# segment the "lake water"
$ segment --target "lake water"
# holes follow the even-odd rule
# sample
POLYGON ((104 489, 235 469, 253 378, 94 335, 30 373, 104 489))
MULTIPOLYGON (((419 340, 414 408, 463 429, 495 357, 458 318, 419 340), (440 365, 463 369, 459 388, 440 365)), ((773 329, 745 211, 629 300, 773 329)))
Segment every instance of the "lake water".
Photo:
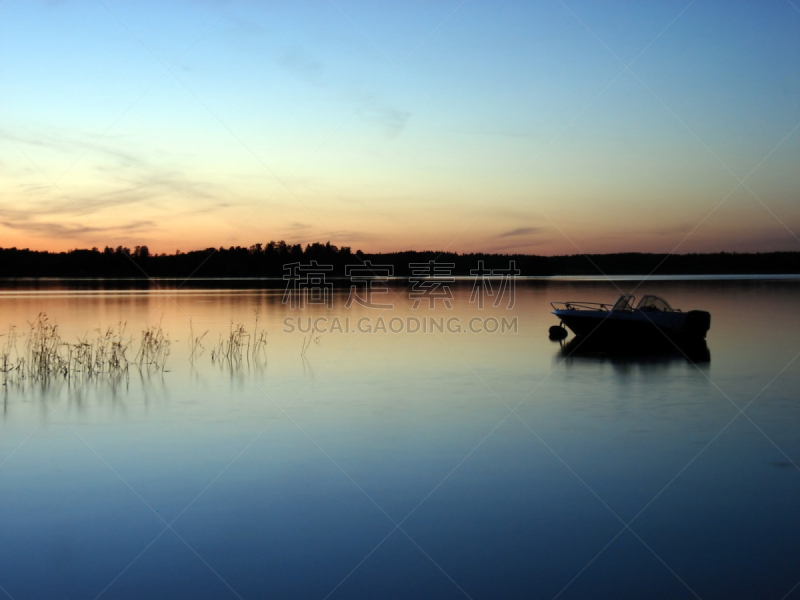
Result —
POLYGON ((800 358, 800 280, 775 281, 659 281, 651 283, 554 280, 517 282, 514 306, 476 308, 466 281, 454 286, 453 308, 415 309, 401 286, 378 301, 395 303, 391 311, 344 305, 348 290, 334 290, 331 310, 318 304, 294 311, 281 302, 283 291, 257 282, 207 282, 172 290, 164 283, 128 289, 120 282, 20 282, 0 289, 0 333, 16 324, 20 349, 28 326, 43 311, 67 342, 124 320, 136 346, 143 327, 159 324, 172 340, 166 370, 129 368, 128 376, 12 381, 4 387, 0 432, 0 592, 15 600, 49 598, 638 598, 800 598, 800 358), (609 301, 632 289, 662 295, 677 308, 709 310, 712 316, 707 357, 695 364, 677 351, 645 355, 565 354, 560 344, 547 339, 551 300, 609 301), (263 353, 240 362, 210 360, 218 342, 239 321, 252 332, 256 309, 268 342, 263 353), (318 317, 349 319, 351 329, 319 334, 285 333, 284 319, 318 317), (407 333, 413 318, 456 318, 450 329, 407 333), (462 332, 475 316, 483 326, 515 318, 517 331, 462 332), (374 326, 379 315, 403 332, 359 333, 354 324, 364 317, 374 326), (190 361, 190 322, 195 335, 207 330, 203 352, 190 361))

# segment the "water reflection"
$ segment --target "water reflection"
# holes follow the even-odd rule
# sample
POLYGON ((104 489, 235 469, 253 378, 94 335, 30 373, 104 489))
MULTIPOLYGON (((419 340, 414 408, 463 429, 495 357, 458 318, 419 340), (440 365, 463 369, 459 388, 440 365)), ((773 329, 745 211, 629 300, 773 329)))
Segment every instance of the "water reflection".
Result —
POLYGON ((624 343, 616 343, 588 338, 574 337, 566 341, 559 341, 559 349, 556 356, 564 360, 567 366, 582 362, 608 362, 614 365, 668 365, 676 363, 687 363, 697 365, 707 365, 711 360, 710 350, 705 340, 697 341, 690 344, 678 344, 668 341, 643 345, 635 345, 624 343))
POLYGON ((169 398, 169 382, 164 373, 134 368, 123 373, 112 374, 102 377, 70 378, 49 378, 37 381, 24 379, 6 382, 2 387, 4 418, 15 411, 23 411, 26 404, 40 407, 42 418, 47 418, 56 410, 80 413, 93 410, 108 409, 125 414, 131 401, 145 409, 153 402, 160 403, 169 398))
MULTIPOLYGON (((715 319, 706 344, 691 348, 633 349, 547 341, 548 327, 556 323, 548 302, 561 297, 605 298, 616 291, 608 282, 520 282, 511 314, 519 319, 519 332, 410 334, 284 333, 284 317, 294 316, 281 301, 281 290, 191 289, 167 299, 165 291, 91 290, 3 294, 0 289, 0 334, 46 311, 70 345, 99 327, 126 321, 137 347, 147 328, 160 323, 173 345, 163 370, 129 367, 124 378, 49 378, 47 383, 3 387, 4 412, 0 425, 0 584, 15 598, 94 598, 110 584, 103 597, 223 597, 228 592, 197 554, 245 598, 325 597, 351 573, 333 597, 464 597, 388 519, 387 514, 472 597, 541 598, 601 596, 675 598, 686 590, 635 537, 623 531, 611 507, 659 556, 703 598, 784 596, 797 581, 800 523, 796 517, 800 370, 797 304, 800 286, 658 282, 647 285, 682 304, 707 307, 715 319), (197 553, 193 553, 169 530, 156 539, 164 525, 141 499, 166 519, 197 553), (735 404, 746 408, 759 429, 738 413, 735 404), (518 419, 504 417, 519 400, 518 419)), ((459 316, 463 324, 482 312, 469 302, 471 287, 456 289, 452 311, 414 312, 398 300, 395 315, 459 316)), ((332 309, 308 309, 305 316, 375 316, 367 308, 344 309, 346 294, 339 294, 332 309)))

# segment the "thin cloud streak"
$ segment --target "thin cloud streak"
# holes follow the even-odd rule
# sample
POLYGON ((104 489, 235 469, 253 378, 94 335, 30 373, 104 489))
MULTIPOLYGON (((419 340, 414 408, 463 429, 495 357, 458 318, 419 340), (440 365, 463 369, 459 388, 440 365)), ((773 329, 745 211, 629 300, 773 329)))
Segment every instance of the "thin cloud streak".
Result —
POLYGON ((541 232, 544 229, 537 227, 523 227, 504 232, 497 236, 499 238, 505 238, 512 237, 533 235, 541 232))
POLYGON ((101 227, 95 226, 36 221, 30 220, 19 220, 15 222, 3 219, 0 224, 11 229, 21 230, 40 235, 45 235, 49 237, 64 239, 73 239, 104 234, 108 232, 134 233, 151 232, 158 225, 152 220, 137 220, 119 224, 101 227))

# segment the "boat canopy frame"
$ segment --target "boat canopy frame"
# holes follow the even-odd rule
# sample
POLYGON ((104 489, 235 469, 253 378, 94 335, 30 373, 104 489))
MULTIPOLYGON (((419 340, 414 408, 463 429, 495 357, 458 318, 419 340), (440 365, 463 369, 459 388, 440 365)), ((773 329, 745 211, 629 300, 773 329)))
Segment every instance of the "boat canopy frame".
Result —
POLYGON ((644 295, 636 307, 637 310, 641 310, 647 312, 681 312, 681 310, 672 308, 667 301, 660 297, 655 295, 644 295))
POLYGON ((679 309, 672 308, 667 301, 660 297, 655 295, 644 295, 634 309, 635 295, 623 294, 616 300, 614 304, 576 301, 558 302, 550 302, 551 306, 555 310, 594 311, 614 311, 631 312, 635 310, 640 310, 646 312, 683 312, 679 309))
POLYGON ((610 311, 611 305, 605 303, 583 302, 567 301, 569 302, 550 302, 551 305, 554 310, 565 310, 588 311, 610 311))

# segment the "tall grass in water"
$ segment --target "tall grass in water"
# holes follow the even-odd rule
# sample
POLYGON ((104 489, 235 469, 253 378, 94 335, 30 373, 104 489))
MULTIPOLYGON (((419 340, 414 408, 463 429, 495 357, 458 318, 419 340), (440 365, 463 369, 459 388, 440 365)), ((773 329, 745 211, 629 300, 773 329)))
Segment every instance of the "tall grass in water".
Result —
POLYGON ((96 340, 94 355, 94 364, 96 372, 107 372, 111 374, 117 374, 127 370, 129 362, 127 356, 132 340, 125 337, 125 333, 126 323, 121 322, 115 327, 108 327, 104 332, 98 329, 99 336, 96 340))
POLYGON ((190 319, 189 358, 190 362, 194 363, 195 358, 204 352, 205 348, 202 344, 202 341, 208 333, 208 331, 203 332, 200 336, 195 336, 194 331, 193 321, 190 319))
POLYGON ((312 332, 303 337, 301 352, 301 357, 305 357, 307 351, 310 347, 312 343, 319 345, 321 341, 321 336, 317 335, 313 332, 312 332))
POLYGON ((139 349, 134 359, 138 367, 149 367, 163 371, 170 352, 171 343, 168 335, 164 333, 160 323, 143 329, 139 349))
POLYGON ((59 374, 69 376, 72 359, 72 349, 61 340, 57 325, 50 323, 45 313, 40 313, 34 323, 29 323, 30 328, 26 342, 23 359, 26 363, 22 366, 28 377, 35 380, 45 379, 55 374, 59 374))
POLYGON ((16 349, 16 327, 10 326, 6 339, 2 347, 0 359, 0 367, 2 374, 2 382, 4 386, 7 384, 9 377, 18 378, 24 366, 24 362, 20 362, 16 349))
POLYGON ((251 360, 258 366, 262 365, 266 357, 267 331, 258 332, 258 313, 256 309, 253 335, 249 333, 243 324, 231 322, 228 336, 224 338, 220 336, 217 345, 211 352, 212 363, 226 366, 233 369, 240 369, 246 361, 249 365, 251 360))
POLYGON ((254 311, 255 321, 253 339, 253 344, 251 354, 256 361, 266 357, 267 334, 266 330, 259 332, 258 329, 258 322, 259 316, 258 311, 256 308, 254 311))
MULTIPOLYGON (((77 378, 86 379, 104 376, 116 378, 127 377, 130 368, 135 367, 142 371, 164 371, 171 352, 171 340, 160 323, 143 329, 138 342, 126 333, 126 324, 122 322, 115 326, 96 330, 93 336, 88 334, 74 342, 65 341, 58 325, 50 321, 45 313, 40 313, 25 333, 20 334, 12 325, 6 335, 0 335, 0 378, 2 385, 45 382, 57 377, 69 381, 77 378)), ((220 337, 218 344, 211 352, 211 363, 236 369, 253 364, 261 369, 266 363, 267 331, 259 328, 259 318, 256 310, 254 329, 250 332, 241 324, 232 323, 227 338, 220 337)), ((194 325, 190 321, 189 359, 192 363, 204 350, 202 342, 208 332, 195 336, 194 325)))
POLYGON ((241 366, 243 357, 249 356, 250 336, 242 323, 235 324, 232 320, 227 338, 220 337, 216 348, 211 353, 211 357, 212 363, 226 364, 230 367, 236 367, 241 366))
POLYGON ((121 322, 116 326, 95 330, 94 338, 86 335, 75 342, 68 342, 62 338, 58 325, 50 321, 45 313, 40 313, 34 321, 29 323, 28 333, 18 337, 16 328, 12 326, 0 348, 0 372, 3 384, 29 382, 46 382, 57 377, 69 380, 76 378, 93 378, 101 376, 119 377, 127 374, 131 364, 140 368, 163 370, 170 351, 170 340, 159 325, 150 327, 143 331, 138 351, 133 359, 128 358, 134 340, 126 335, 126 324, 121 322), (25 341, 21 351, 19 341, 23 336, 25 341))

